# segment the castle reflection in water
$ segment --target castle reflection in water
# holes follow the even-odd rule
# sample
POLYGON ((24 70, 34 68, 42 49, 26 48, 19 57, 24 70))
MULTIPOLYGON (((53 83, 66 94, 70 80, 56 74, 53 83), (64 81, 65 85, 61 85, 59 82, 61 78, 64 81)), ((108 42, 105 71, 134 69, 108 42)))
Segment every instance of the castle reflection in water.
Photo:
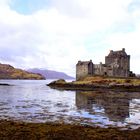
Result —
POLYGON ((125 93, 117 92, 119 93, 109 91, 107 92, 103 92, 95 91, 89 92, 89 91, 87 92, 76 92, 76 103, 77 109, 81 110, 82 109, 88 112, 90 113, 88 114, 95 114, 96 112, 96 110, 94 110, 94 107, 101 109, 103 108, 104 109, 104 113, 106 117, 108 117, 110 121, 115 121, 115 122, 119 121, 120 122, 124 122, 126 118, 129 118, 130 114, 130 102, 134 99, 140 99, 140 93, 125 93))

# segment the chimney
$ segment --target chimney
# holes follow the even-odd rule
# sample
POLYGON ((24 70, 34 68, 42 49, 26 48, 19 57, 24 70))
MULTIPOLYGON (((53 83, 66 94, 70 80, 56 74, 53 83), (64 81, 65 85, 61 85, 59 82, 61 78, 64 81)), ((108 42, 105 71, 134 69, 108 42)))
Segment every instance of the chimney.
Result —
POLYGON ((81 60, 79 60, 78 63, 79 65, 81 62, 81 60))
POLYGON ((125 48, 122 48, 122 51, 125 52, 125 48))

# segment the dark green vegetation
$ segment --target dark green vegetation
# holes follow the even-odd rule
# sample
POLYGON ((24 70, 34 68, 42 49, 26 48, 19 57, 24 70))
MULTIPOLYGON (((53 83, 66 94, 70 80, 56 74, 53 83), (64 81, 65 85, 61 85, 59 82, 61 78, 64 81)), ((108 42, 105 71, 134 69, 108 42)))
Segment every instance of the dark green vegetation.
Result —
POLYGON ((0 140, 95 140, 93 139, 100 140, 139 140, 140 136, 140 129, 134 130, 121 130, 114 128, 107 128, 91 127, 87 126, 69 125, 64 124, 40 123, 25 123, 21 122, 5 121, 0 121, 0 140))
POLYGON ((66 81, 62 79, 55 81, 54 81, 47 85, 50 86, 52 88, 68 90, 83 90, 87 91, 98 90, 102 90, 100 91, 106 90, 123 91, 140 91, 140 79, 136 78, 121 78, 105 77, 98 76, 95 76, 91 77, 87 77, 81 80, 77 81, 70 82, 66 82, 66 81))
POLYGON ((40 80, 45 79, 42 75, 38 74, 36 74, 29 72, 19 69, 17 69, 10 65, 4 64, 0 64, 0 79, 33 79, 40 80))

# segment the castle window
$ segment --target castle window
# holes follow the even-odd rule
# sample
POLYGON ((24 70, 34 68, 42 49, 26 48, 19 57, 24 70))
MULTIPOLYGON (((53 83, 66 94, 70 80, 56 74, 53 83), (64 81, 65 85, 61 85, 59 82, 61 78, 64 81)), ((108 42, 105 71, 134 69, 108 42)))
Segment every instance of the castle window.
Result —
POLYGON ((107 76, 107 72, 104 72, 104 75, 107 76))

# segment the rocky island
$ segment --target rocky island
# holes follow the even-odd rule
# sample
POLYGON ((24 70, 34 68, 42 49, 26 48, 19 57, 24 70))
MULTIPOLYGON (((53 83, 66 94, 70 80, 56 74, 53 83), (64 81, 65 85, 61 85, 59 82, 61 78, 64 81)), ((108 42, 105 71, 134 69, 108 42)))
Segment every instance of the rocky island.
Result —
POLYGON ((52 88, 63 90, 82 90, 86 91, 99 90, 103 91, 104 90, 121 91, 129 91, 133 92, 140 91, 140 79, 136 78, 122 78, 104 77, 98 76, 95 76, 91 77, 87 77, 83 79, 78 81, 66 82, 66 81, 62 79, 55 81, 52 82, 47 85, 50 86, 52 88))
POLYGON ((13 66, 6 64, 0 64, 0 79, 25 79, 38 80, 42 80, 46 78, 44 77, 40 74, 37 74, 25 71, 25 70, 14 68, 13 66))

